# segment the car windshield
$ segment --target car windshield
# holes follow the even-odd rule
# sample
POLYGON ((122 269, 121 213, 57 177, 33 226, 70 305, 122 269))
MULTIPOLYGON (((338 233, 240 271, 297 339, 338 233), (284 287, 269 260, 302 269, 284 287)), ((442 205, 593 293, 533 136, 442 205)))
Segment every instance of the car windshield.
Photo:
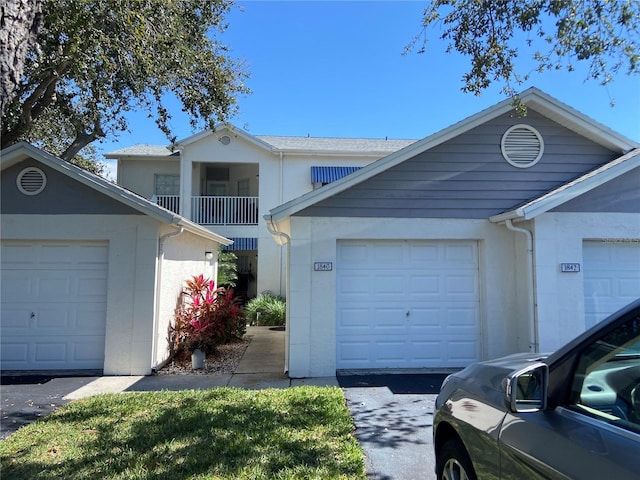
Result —
POLYGON ((571 393, 570 407, 605 422, 636 432, 640 431, 640 316, 634 316, 585 348, 579 356, 571 393))

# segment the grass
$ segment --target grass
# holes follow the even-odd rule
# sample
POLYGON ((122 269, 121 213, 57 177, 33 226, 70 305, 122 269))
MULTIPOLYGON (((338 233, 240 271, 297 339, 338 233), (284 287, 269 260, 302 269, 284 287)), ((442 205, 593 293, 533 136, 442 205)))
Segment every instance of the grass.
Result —
POLYGON ((42 419, 21 429, 0 443, 1 470, 3 479, 237 479, 365 479, 363 453, 353 434, 353 426, 341 389, 304 386, 279 390, 273 389, 254 391, 231 388, 192 391, 112 394, 98 396, 73 402, 42 419))

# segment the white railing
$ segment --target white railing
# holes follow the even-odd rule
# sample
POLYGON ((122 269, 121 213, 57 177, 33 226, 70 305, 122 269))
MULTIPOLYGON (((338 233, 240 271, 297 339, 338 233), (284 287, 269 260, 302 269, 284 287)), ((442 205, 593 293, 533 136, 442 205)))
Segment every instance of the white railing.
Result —
MULTIPOLYGON (((233 197, 211 196, 198 196, 192 197, 191 210, 191 218, 193 222, 203 225, 258 225, 258 197, 233 197)), ((154 195, 151 200, 161 206, 176 213, 180 213, 180 197, 176 195, 154 195)))
POLYGON ((156 204, 161 206, 175 213, 179 214, 180 208, 179 209, 180 203, 180 197, 176 195, 154 195, 151 200, 155 202, 156 204))
POLYGON ((204 225, 258 225, 258 197, 233 197, 211 196, 200 196, 198 197, 192 197, 192 221, 204 225))

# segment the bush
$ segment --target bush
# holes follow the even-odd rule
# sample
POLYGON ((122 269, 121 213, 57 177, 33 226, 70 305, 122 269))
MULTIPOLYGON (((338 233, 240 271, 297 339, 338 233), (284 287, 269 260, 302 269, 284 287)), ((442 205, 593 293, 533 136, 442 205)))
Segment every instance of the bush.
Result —
POLYGON ((281 326, 285 325, 286 317, 286 300, 282 297, 271 294, 263 293, 248 302, 245 307, 245 311, 247 318, 251 324, 266 326, 281 326))
POLYGON ((246 330, 245 314, 241 309, 232 289, 216 288, 213 280, 205 279, 202 274, 186 281, 186 287, 179 297, 173 324, 169 326, 169 333, 170 353, 173 357, 182 358, 188 357, 196 348, 208 353, 212 353, 217 346, 242 337, 246 330))

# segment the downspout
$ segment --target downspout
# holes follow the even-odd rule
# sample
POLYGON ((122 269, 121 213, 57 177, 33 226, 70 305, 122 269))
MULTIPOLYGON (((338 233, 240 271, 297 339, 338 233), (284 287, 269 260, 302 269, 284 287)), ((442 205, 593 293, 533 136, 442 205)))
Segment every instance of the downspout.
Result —
POLYGON ((280 158, 279 165, 280 172, 280 177, 279 182, 280 180, 279 191, 279 204, 280 204, 284 203, 283 188, 284 183, 283 164, 283 159, 284 155, 283 151, 280 151, 279 154, 280 158))
POLYGON ((177 231, 170 232, 164 235, 159 238, 158 247, 157 275, 156 277, 155 308, 153 326, 152 360, 152 372, 157 368, 156 362, 158 346, 158 334, 157 330, 159 321, 158 317, 160 309, 161 286, 162 272, 162 267, 164 256, 164 246, 167 239, 181 235, 184 231, 184 227, 179 227, 177 231))
MULTIPOLYGON (((283 163, 284 153, 281 149, 279 153, 280 160, 279 161, 280 176, 279 181, 280 182, 279 189, 279 205, 284 204, 284 195, 283 191, 284 185, 284 167, 283 163)), ((285 282, 284 279, 286 265, 288 265, 288 257, 283 257, 281 248, 280 252, 279 271, 279 286, 281 292, 285 282)), ((268 225, 269 232, 273 235, 274 233, 284 238, 280 235, 285 235, 287 239, 284 239, 283 245, 287 245, 290 240, 290 238, 281 232, 277 231, 271 219, 270 218, 271 226, 271 230, 268 225)))
POLYGON ((529 351, 538 353, 539 349, 537 311, 535 303, 535 292, 536 288, 535 283, 535 273, 533 249, 533 235, 531 231, 524 228, 514 226, 511 219, 506 219, 505 224, 509 231, 525 234, 527 243, 527 287, 528 297, 529 319, 529 351))
MULTIPOLYGON (((286 266, 290 266, 290 236, 283 232, 279 232, 271 216, 269 216, 266 222, 267 228, 271 235, 280 237, 283 241, 282 246, 286 246, 286 266)), ((285 326, 285 358, 284 373, 288 372, 289 357, 290 351, 290 344, 289 340, 290 330, 290 308, 288 305, 286 309, 285 326)), ((288 277, 287 275, 285 285, 285 297, 289 300, 288 277)), ((281 281, 280 289, 282 293, 282 276, 281 281)))

